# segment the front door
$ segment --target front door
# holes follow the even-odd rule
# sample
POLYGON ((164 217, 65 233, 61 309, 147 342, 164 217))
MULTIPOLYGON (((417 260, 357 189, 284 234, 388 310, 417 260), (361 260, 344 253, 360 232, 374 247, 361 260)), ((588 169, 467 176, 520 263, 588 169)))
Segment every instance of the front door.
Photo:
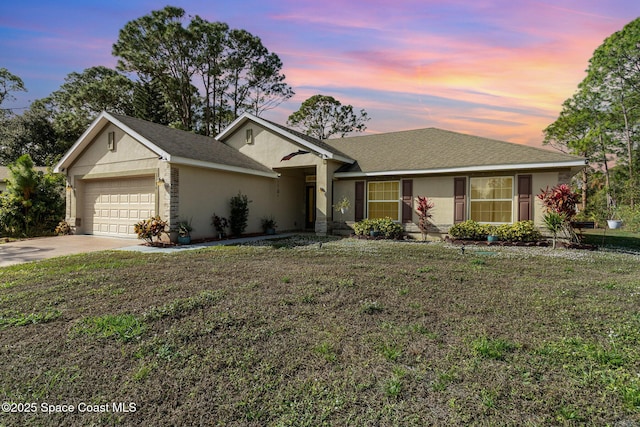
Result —
POLYGON ((315 189, 315 185, 306 185, 306 198, 305 221, 305 229, 315 229, 316 211, 315 189))

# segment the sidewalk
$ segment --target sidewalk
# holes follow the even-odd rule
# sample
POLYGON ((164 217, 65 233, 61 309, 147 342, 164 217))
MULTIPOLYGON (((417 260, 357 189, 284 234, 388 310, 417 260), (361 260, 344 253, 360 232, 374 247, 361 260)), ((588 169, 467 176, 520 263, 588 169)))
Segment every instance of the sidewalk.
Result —
POLYGON ((148 253, 161 253, 168 254, 200 249, 213 246, 235 245, 253 242, 263 240, 286 238, 301 233, 283 233, 281 234, 256 236, 250 237, 222 240, 185 245, 166 247, 157 247, 141 245, 121 247, 115 250, 148 253))

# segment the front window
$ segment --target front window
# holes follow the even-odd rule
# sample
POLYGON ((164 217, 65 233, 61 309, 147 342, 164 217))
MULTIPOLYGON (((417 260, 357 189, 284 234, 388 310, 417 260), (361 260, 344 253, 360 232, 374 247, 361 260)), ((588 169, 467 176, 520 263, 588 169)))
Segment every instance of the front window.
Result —
POLYGON ((471 191, 470 204, 470 218, 475 221, 486 223, 508 223, 512 222, 513 195, 513 177, 483 177, 483 178, 470 178, 471 191))
POLYGON ((398 222, 399 218, 400 202, 399 181, 388 181, 384 182, 368 182, 368 218, 372 219, 388 217, 398 222))

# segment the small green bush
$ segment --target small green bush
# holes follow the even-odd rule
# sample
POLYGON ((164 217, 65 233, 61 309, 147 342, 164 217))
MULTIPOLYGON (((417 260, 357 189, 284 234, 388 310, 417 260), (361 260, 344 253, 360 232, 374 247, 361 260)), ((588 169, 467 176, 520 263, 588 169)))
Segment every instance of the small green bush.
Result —
POLYGON ((62 174, 44 173, 35 170, 33 162, 28 153, 17 159, 14 163, 8 165, 9 174, 5 191, 0 194, 0 234, 11 236, 25 236, 29 237, 51 234, 59 222, 64 218, 65 208, 65 201, 63 188, 64 178, 62 174))
POLYGON ((627 231, 636 232, 640 232, 640 208, 636 206, 637 207, 632 208, 628 206, 620 206, 618 209, 619 219, 623 220, 624 227, 627 231))
POLYGON ((449 235, 455 239, 468 240, 486 240, 488 235, 494 235, 498 236, 500 240, 506 241, 529 242, 541 239, 541 234, 532 221, 519 221, 515 223, 496 226, 488 224, 482 224, 472 220, 468 220, 454 225, 449 230, 449 235))
POLYGON ((449 235, 456 239, 469 240, 486 240, 487 236, 495 233, 495 226, 487 224, 481 224, 473 220, 469 220, 453 225, 449 230, 449 235))
POLYGON ((501 240, 510 241, 527 242, 536 241, 541 238, 541 233, 535 226, 533 221, 519 221, 512 224, 504 224, 497 227, 496 226, 495 233, 499 238, 501 240))
POLYGON ((403 230, 401 225, 387 216, 386 218, 370 219, 364 219, 354 224, 354 230, 357 235, 369 235, 371 231, 378 231, 382 237, 389 239, 397 239, 401 237, 403 230))
POLYGON ((229 225, 231 232, 234 236, 238 237, 246 230, 248 223, 249 209, 248 205, 252 202, 248 198, 248 196, 238 192, 238 194, 230 199, 230 210, 229 225))

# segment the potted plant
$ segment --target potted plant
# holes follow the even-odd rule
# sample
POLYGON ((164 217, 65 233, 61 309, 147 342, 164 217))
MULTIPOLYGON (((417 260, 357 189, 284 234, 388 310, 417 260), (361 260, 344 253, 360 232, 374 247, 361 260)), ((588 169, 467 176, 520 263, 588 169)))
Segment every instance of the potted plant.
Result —
POLYGON ((190 221, 179 221, 177 225, 178 233, 178 244, 191 244, 191 239, 190 232, 193 231, 190 221))
POLYGON ((273 216, 270 216, 266 217, 262 217, 261 222, 262 228, 265 234, 270 235, 271 235, 275 234, 276 222, 273 216))
POLYGON ((621 228, 623 221, 618 219, 614 219, 618 217, 618 211, 617 206, 613 205, 610 211, 610 219, 607 220, 608 227, 611 229, 617 229, 621 228))
POLYGON ((347 212, 350 206, 350 202, 348 198, 346 196, 342 196, 344 197, 337 203, 333 205, 334 209, 338 212, 338 211, 344 214, 347 212))
POLYGON ((229 222, 226 218, 222 217, 219 216, 214 213, 212 217, 212 224, 216 231, 219 239, 222 239, 226 237, 226 233, 225 231, 229 226, 229 222))

